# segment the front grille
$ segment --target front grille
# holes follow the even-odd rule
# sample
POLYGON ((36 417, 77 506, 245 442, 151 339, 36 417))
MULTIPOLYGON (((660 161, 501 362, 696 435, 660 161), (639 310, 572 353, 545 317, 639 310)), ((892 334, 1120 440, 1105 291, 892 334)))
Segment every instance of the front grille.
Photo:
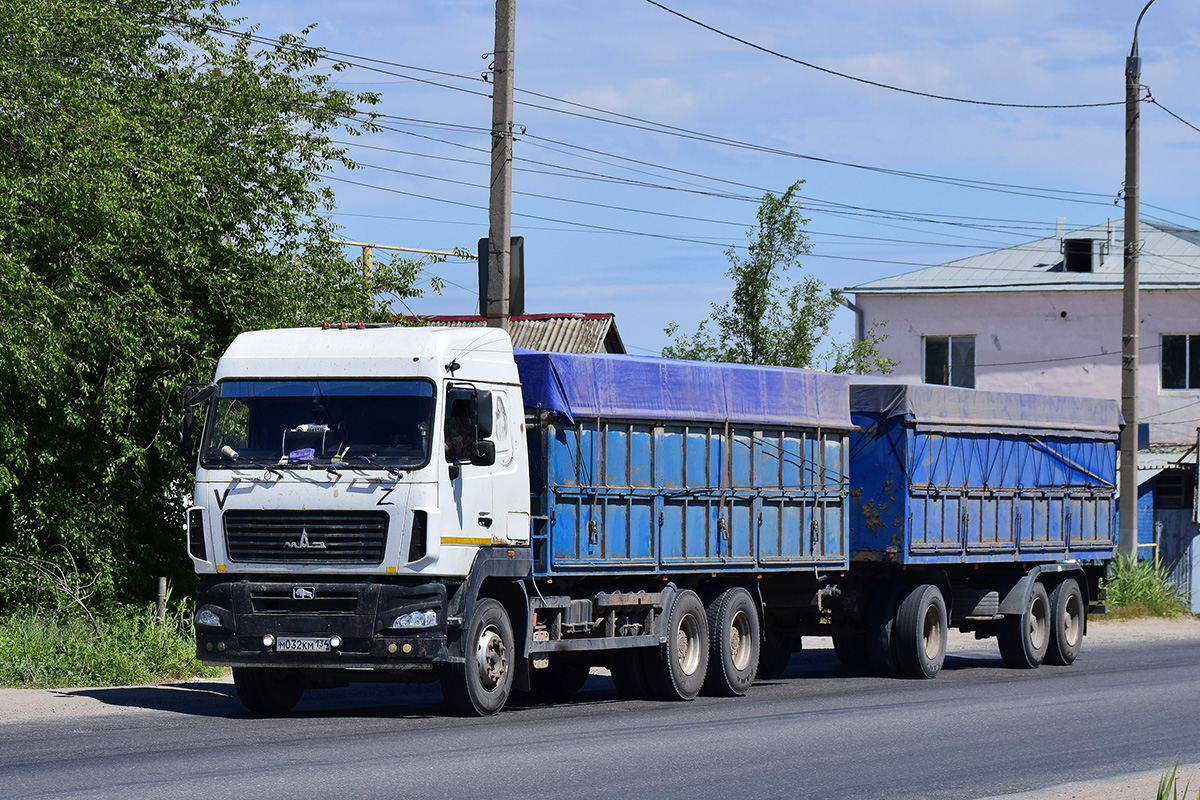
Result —
POLYGON ((252 589, 250 594, 252 606, 255 612, 264 613, 317 614, 334 613, 354 614, 357 610, 359 597, 355 589, 339 589, 322 586, 299 587, 290 585, 276 587, 252 589), (297 592, 297 587, 306 591, 297 592))
POLYGON ((388 527, 387 512, 254 511, 248 510, 229 510, 224 515, 225 540, 230 560, 236 562, 378 564, 382 562, 388 527))

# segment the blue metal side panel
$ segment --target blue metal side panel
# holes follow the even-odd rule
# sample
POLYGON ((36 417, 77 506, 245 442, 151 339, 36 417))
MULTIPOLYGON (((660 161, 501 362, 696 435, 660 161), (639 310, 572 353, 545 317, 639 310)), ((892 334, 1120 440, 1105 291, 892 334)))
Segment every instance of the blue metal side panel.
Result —
POLYGON ((1023 561, 1033 562, 1111 558, 1115 540, 1114 491, 1116 442, 1101 433, 1074 432, 1039 435, 1038 431, 979 432, 921 428, 903 417, 853 412, 852 420, 864 430, 851 435, 851 559, 917 564, 1023 561))
POLYGON ((898 560, 901 551, 907 552, 909 542, 908 529, 925 531, 925 505, 911 505, 909 444, 904 419, 852 413, 852 422, 863 430, 851 433, 849 442, 850 498, 849 521, 850 541, 849 550, 851 560, 885 561, 898 560))
POLYGON ((573 428, 545 418, 528 424, 534 487, 535 574, 612 574, 638 572, 674 573, 698 570, 843 569, 847 566, 847 434, 840 430, 765 429, 740 425, 651 423, 641 420, 576 420, 573 428))

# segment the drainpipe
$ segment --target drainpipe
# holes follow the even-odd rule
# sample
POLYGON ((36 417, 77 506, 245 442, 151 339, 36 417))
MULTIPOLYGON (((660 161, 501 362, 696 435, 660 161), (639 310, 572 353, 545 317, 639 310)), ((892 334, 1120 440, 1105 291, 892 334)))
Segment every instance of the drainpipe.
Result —
POLYGON ((835 300, 855 314, 856 318, 856 334, 855 343, 861 343, 865 338, 865 324, 864 313, 862 309, 849 300, 842 294, 836 290, 831 290, 831 294, 835 300))

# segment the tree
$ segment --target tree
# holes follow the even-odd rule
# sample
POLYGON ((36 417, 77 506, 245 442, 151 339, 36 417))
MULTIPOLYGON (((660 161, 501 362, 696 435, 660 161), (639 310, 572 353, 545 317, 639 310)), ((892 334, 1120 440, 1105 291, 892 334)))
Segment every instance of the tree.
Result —
POLYGON ((810 368, 822 366, 834 372, 867 371, 891 372, 892 361, 878 355, 878 345, 884 337, 873 326, 861 342, 831 345, 825 352, 818 352, 842 298, 839 291, 828 292, 823 281, 807 275, 797 285, 788 280, 789 270, 801 268, 800 258, 811 251, 805 227, 810 221, 801 217, 797 198, 802 182, 796 182, 780 195, 765 194, 757 212, 758 230, 748 232, 748 255, 743 258, 733 246, 725 252, 732 265, 726 274, 735 282, 731 298, 723 304, 712 303, 712 312, 692 336, 680 335, 678 323, 672 322, 664 331, 676 339, 661 354, 669 358, 810 368))
POLYGON ((95 0, 0 0, 0 566, 8 566, 0 586, 0 608, 19 600, 24 571, 17 560, 71 558, 97 579, 98 597, 133 598, 150 591, 152 576, 167 575, 186 584, 191 572, 181 541, 187 472, 176 456, 179 393, 183 384, 208 380, 220 351, 242 330, 344 319, 377 319, 387 313, 386 298, 410 296, 418 265, 400 260, 375 266, 370 282, 331 240, 333 194, 318 176, 332 164, 354 165, 329 134, 372 129, 371 96, 330 89, 317 52, 293 34, 261 45, 259 36, 232 35, 218 4, 194 0, 138 0, 136 6, 95 0))

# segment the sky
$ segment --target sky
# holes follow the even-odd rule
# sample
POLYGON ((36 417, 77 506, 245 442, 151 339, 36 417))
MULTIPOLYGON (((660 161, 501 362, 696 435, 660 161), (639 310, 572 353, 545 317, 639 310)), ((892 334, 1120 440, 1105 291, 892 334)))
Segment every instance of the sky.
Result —
MULTIPOLYGON (((797 0, 611 0, 583 3, 555 0, 518 0, 516 18, 513 234, 525 237, 526 312, 612 312, 629 352, 655 354, 670 341, 663 329, 675 321, 687 333, 730 295, 728 248, 742 254, 764 192, 779 193, 798 180, 812 249, 798 274, 841 288, 1052 235, 1061 216, 1069 229, 1123 219, 1125 61, 1144 0, 844 0, 834 3, 797 0), (1058 106, 1108 104, 1084 108, 1019 108, 1011 105, 1058 106)), ((494 44, 494 2, 389 0, 246 0, 228 13, 269 37, 314 25, 308 43, 347 55, 334 84, 349 90, 379 92, 383 131, 340 137, 362 169, 329 173, 344 239, 409 248, 471 251, 487 233, 491 88, 483 79, 494 44)), ((1140 186, 1143 218, 1200 228, 1200 2, 1156 0, 1138 28, 1143 82, 1156 102, 1142 105, 1140 186)), ((444 292, 409 301, 407 311, 419 314, 477 314, 476 264, 449 261, 429 266, 424 277, 445 280, 444 292)), ((831 333, 840 340, 852 336, 853 315, 841 310, 831 333)))

